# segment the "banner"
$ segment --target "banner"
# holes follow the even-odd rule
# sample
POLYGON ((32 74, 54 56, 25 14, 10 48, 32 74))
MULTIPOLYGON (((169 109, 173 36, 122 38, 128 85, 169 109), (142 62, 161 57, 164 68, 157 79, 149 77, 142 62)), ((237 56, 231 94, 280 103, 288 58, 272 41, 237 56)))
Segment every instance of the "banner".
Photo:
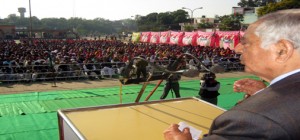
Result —
POLYGON ((140 42, 149 43, 150 42, 150 38, 151 32, 142 32, 141 35, 140 42))
POLYGON ((232 51, 239 42, 241 36, 243 36, 244 32, 240 31, 227 31, 205 32, 200 31, 194 32, 185 32, 169 31, 165 31, 163 32, 141 32, 143 33, 136 32, 132 33, 132 42, 140 42, 151 43, 158 44, 156 43, 165 44, 176 44, 180 46, 190 45, 195 46, 199 45, 200 46, 220 47, 225 49, 230 48, 232 51))
POLYGON ((141 34, 138 32, 133 32, 132 35, 132 37, 131 41, 134 42, 139 42, 141 34))
POLYGON ((240 37, 244 36, 245 32, 241 31, 239 32, 240 36, 240 37))
POLYGON ((185 32, 183 36, 182 43, 184 45, 188 45, 197 46, 196 40, 197 34, 197 32, 185 32))
POLYGON ((219 39, 220 47, 225 49, 230 48, 228 49, 234 50, 235 46, 239 43, 240 36, 240 32, 238 31, 218 31, 217 33, 219 37, 219 39))
POLYGON ((160 32, 151 32, 150 39, 150 43, 154 43, 155 44, 159 43, 160 36, 160 32))
POLYGON ((219 38, 218 34, 217 34, 214 32, 206 32, 198 31, 197 34, 196 40, 196 44, 200 46, 208 46, 212 47, 216 48, 214 47, 219 47, 219 38))
POLYGON ((182 41, 182 37, 183 39, 184 32, 181 32, 171 31, 170 36, 170 40, 169 44, 178 44, 179 46, 183 46, 182 41))
POLYGON ((160 32, 159 43, 164 44, 168 44, 170 40, 170 32, 168 31, 164 31, 166 32, 160 32))

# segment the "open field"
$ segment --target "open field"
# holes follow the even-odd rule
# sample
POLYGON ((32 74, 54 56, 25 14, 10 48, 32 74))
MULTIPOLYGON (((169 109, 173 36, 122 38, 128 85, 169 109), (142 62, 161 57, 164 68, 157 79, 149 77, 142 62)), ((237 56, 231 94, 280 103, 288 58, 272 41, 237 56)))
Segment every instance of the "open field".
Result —
MULTIPOLYGON (((57 110, 71 108, 78 108, 96 106, 105 106, 105 105, 133 103, 136 99, 142 85, 135 85, 137 84, 123 86, 121 91, 119 87, 120 83, 117 79, 105 79, 103 80, 92 80, 70 81, 60 81, 56 83, 57 87, 53 87, 53 82, 36 82, 25 84, 0 84, 0 101, 0 139, 12 139, 21 140, 30 136, 30 140, 59 140, 59 132, 57 110)), ((237 102, 243 98, 244 94, 233 92, 232 84, 237 80, 246 77, 250 77, 257 78, 252 75, 241 72, 229 72, 221 74, 217 74, 218 81, 221 83, 220 94, 218 98, 218 106, 226 110, 232 108, 237 102)), ((182 98, 193 97, 197 97, 199 89, 199 81, 200 77, 190 78, 182 77, 180 84, 181 88, 180 90, 182 98)), ((156 85, 157 81, 152 81, 147 87, 140 101, 145 101, 146 98, 156 85)), ((148 101, 155 101, 160 99, 161 94, 163 91, 163 83, 162 83, 148 101)), ((174 97, 170 94, 166 99, 171 99, 174 97)))
MULTIPOLYGON (((52 86, 54 85, 52 81, 48 82, 34 82, 26 84, 21 83, 19 84, 0 84, 0 94, 10 94, 14 93, 31 92, 51 91, 56 90, 66 90, 85 89, 90 88, 109 87, 121 85, 118 79, 105 79, 103 80, 85 80, 65 81, 58 81, 56 82, 56 86, 52 86)), ((216 74, 217 78, 229 78, 247 76, 251 76, 253 75, 243 72, 228 72, 224 73, 216 74)), ((196 80, 200 79, 200 77, 196 77, 192 78, 182 77, 182 80, 196 80)), ((151 81, 151 83, 158 83, 155 81, 151 81)))

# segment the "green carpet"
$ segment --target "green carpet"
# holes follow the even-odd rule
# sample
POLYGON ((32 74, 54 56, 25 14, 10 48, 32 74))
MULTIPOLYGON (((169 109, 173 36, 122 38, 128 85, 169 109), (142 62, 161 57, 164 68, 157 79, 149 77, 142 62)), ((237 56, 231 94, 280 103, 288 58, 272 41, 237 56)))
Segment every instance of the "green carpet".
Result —
MULTIPOLYGON (((120 104, 119 87, 110 87, 108 88, 99 88, 79 90, 68 90, 44 92, 34 92, 18 94, 0 95, 0 140, 22 140, 26 139, 35 140, 58 140, 59 138, 57 113, 56 110, 61 109, 83 107, 116 104, 120 104)), ((245 77, 240 77, 238 78, 229 78, 217 79, 221 84, 218 106, 219 106, 225 109, 229 109, 235 105, 235 103, 243 97, 243 93, 233 93, 232 86, 235 80, 245 77)), ((198 96, 199 86, 199 80, 193 80, 189 81, 180 81, 180 92, 182 97, 191 97, 198 96)), ((123 86, 122 95, 122 103, 133 103, 142 85, 127 85, 123 86)), ((162 93, 164 81, 149 100, 158 100, 162 93)), ((143 96, 141 98, 142 102, 155 86, 155 84, 149 84, 146 89, 143 96)), ((169 92, 168 99, 172 98, 172 94, 169 92)), ((256 78, 255 76, 250 78, 256 78)))

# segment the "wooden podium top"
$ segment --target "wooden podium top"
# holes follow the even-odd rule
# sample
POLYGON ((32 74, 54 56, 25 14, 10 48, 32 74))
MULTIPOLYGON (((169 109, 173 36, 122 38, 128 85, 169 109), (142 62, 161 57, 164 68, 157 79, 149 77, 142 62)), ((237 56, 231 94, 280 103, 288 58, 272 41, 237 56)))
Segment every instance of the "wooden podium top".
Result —
POLYGON ((60 135, 63 135, 61 120, 63 120, 76 131, 79 136, 83 138, 89 140, 159 140, 163 140, 163 131, 171 124, 183 121, 196 128, 203 131, 202 134, 207 134, 213 119, 225 111, 218 107, 195 98, 181 98, 183 99, 178 99, 148 102, 107 106, 61 110, 58 111, 60 126, 60 135))

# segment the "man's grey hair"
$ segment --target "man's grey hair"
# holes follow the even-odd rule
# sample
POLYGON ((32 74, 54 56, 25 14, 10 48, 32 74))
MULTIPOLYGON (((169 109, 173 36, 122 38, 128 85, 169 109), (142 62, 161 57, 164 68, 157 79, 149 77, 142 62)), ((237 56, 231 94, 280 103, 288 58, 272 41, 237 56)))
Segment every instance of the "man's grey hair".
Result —
POLYGON ((295 49, 296 49, 300 48, 300 9, 290 9, 288 10, 283 10, 268 14, 259 18, 258 23, 259 24, 255 31, 256 35, 261 38, 262 42, 261 47, 263 48, 267 48, 271 45, 283 39, 287 40, 293 43, 295 49))

